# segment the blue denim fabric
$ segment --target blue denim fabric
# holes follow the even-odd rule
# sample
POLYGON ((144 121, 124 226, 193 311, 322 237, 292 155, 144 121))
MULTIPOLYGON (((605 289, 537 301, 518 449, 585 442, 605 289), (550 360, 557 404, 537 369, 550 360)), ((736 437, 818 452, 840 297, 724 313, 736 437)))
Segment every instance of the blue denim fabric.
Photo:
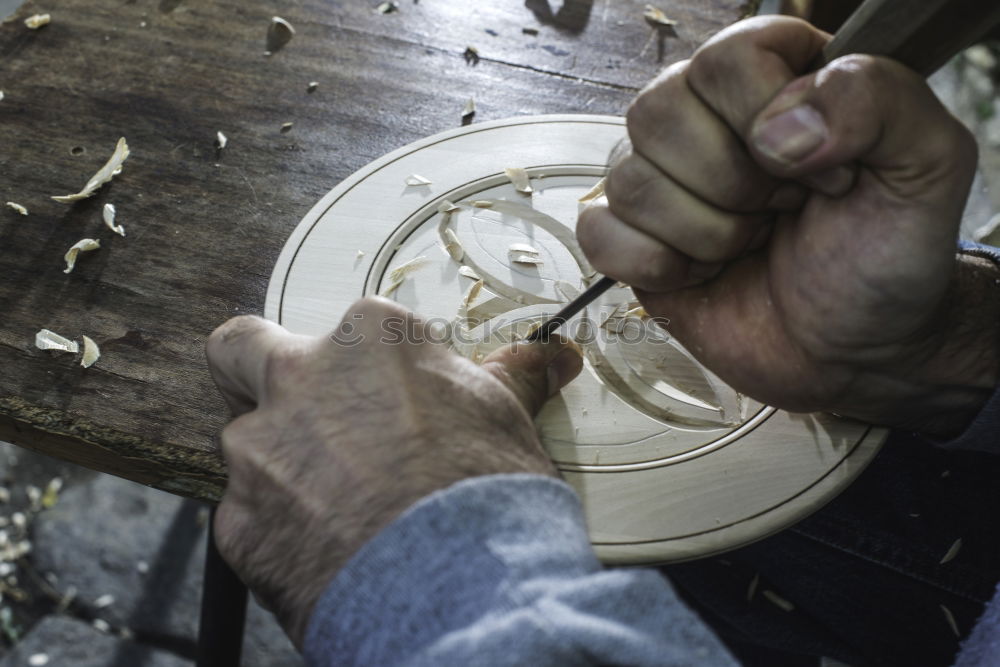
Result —
POLYGON ((963 638, 968 634, 991 598, 1000 575, 1000 455, 939 449, 912 433, 894 432, 867 470, 840 496, 811 517, 780 534, 718 558, 662 568, 684 598, 747 666, 788 667, 816 664, 814 656, 825 655, 855 666, 945 667, 952 664, 960 644, 941 606, 949 609, 963 638), (796 605, 792 612, 783 611, 761 595, 768 588, 796 605), (939 563, 958 538, 963 542, 953 561, 939 563), (754 599, 747 601, 748 584, 757 573, 761 577, 754 599))

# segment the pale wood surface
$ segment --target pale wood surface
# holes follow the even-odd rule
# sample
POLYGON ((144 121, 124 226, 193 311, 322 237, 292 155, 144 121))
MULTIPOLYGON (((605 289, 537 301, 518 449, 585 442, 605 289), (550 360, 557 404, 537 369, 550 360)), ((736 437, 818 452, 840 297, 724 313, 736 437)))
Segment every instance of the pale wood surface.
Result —
MULTIPOLYGON (((348 306, 363 295, 384 294, 436 322, 457 351, 474 358, 509 342, 512 331, 526 332, 532 323, 554 313, 571 295, 559 291, 582 290, 591 271, 572 237, 581 198, 601 178, 608 153, 625 134, 621 118, 593 116, 550 116, 509 119, 432 136, 377 160, 338 185, 314 207, 291 236, 275 267, 268 293, 265 315, 298 333, 321 334, 332 329, 348 306), (514 243, 538 250, 539 265, 512 262, 509 250, 514 243), (519 192, 505 173, 509 167, 526 169, 533 192, 519 192), (489 279, 466 308, 466 297, 476 280, 459 272, 463 263, 489 279), (464 252, 460 261, 443 249, 448 228, 464 252), (399 286, 390 276, 402 265, 413 268, 399 286), (416 173, 429 184, 408 187, 404 181, 416 173), (457 203, 459 209, 442 214, 443 202, 457 203)), ((632 316, 617 326, 601 325, 619 304, 635 299, 627 289, 612 289, 561 329, 581 342, 589 363, 583 374, 546 405, 536 421, 545 447, 583 499, 592 540, 601 559, 615 563, 645 563, 684 560, 730 549, 776 532, 815 510, 849 484, 873 457, 886 432, 826 415, 791 415, 737 395, 653 324, 632 316), (590 336, 580 324, 584 319, 593 325, 590 336)))
POLYGON ((286 237, 317 200, 355 170, 397 147, 460 124, 460 112, 469 96, 478 102, 475 122, 538 113, 621 113, 638 88, 664 65, 687 56, 704 38, 753 10, 743 0, 675 0, 667 11, 680 22, 675 30, 655 31, 640 18, 645 2, 606 0, 463 2, 401 0, 397 14, 375 15, 373 2, 333 3, 311 0, 283 3, 169 0, 104 3, 91 0, 28 2, 0 33, 0 200, 20 202, 32 213, 26 218, 4 207, 0 217, 0 438, 180 494, 217 499, 226 475, 214 440, 227 415, 203 364, 203 344, 211 329, 235 313, 260 313, 270 271, 286 237), (76 191, 109 156, 118 137, 126 136, 133 150, 121 176, 91 199, 68 207, 48 197, 76 191), (74 358, 33 349, 33 334, 43 326, 74 338, 87 333, 105 353, 97 365, 84 371, 74 358), (268 21, 278 12, 298 29, 292 42, 270 58, 262 55, 268 21), (86 236, 101 238, 103 249, 82 258, 73 274, 63 275, 62 254, 86 236), (99 213, 105 202, 114 203, 129 236, 117 239, 104 230, 99 213), (52 14, 52 23, 38 31, 27 30, 20 19, 40 11, 52 14), (482 56, 478 65, 467 64, 461 54, 471 44, 482 56), (212 145, 218 130, 229 136, 229 146, 219 154, 212 145), (538 37, 521 33, 525 25, 539 29, 538 37), (305 93, 309 81, 320 83, 314 94, 305 93), (295 122, 290 133, 279 132, 284 122, 295 122))

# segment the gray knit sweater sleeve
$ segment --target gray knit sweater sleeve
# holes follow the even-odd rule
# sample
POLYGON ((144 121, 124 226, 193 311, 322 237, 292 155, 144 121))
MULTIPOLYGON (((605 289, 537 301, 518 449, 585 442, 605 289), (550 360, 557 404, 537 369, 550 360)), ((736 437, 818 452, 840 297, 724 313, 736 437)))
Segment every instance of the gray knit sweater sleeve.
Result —
POLYGON ((326 589, 312 615, 303 651, 309 666, 533 666, 608 665, 728 667, 736 664, 721 644, 680 601, 662 575, 647 569, 602 569, 589 544, 579 501, 572 489, 560 480, 528 474, 481 477, 463 481, 421 500, 362 548, 326 589))

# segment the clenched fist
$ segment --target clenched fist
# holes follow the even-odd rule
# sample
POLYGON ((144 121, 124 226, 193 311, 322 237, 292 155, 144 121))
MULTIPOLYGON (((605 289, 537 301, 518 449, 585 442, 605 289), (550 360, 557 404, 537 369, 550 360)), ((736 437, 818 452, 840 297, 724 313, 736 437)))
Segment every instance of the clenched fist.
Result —
POLYGON ((956 255, 957 230, 976 164, 976 147, 968 131, 945 110, 919 76, 889 59, 858 55, 841 58, 810 74, 829 36, 803 21, 768 16, 738 23, 701 47, 691 59, 668 68, 639 94, 626 116, 632 150, 609 171, 606 206, 590 207, 577 225, 580 243, 596 270, 632 285, 649 314, 670 319, 670 330, 702 362, 737 389, 770 404, 795 411, 828 410, 879 423, 952 435, 972 417, 997 383, 1000 304, 997 268, 985 259, 956 255))

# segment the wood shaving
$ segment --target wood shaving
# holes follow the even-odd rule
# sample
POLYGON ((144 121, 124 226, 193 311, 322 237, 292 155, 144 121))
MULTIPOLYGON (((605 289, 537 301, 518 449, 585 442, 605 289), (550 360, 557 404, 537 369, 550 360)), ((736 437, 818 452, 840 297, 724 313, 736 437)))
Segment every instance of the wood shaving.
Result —
POLYGON ((281 133, 287 133, 293 128, 294 124, 293 122, 286 122, 281 125, 280 130, 281 133))
POLYGON ((458 273, 463 276, 475 280, 481 280, 481 277, 474 270, 467 266, 464 265, 459 268, 458 273))
POLYGON ((389 285, 380 293, 380 296, 388 296, 401 286, 406 279, 401 279, 397 281, 391 281, 389 285))
POLYGON ((484 285, 484 281, 481 279, 472 284, 464 297, 460 311, 467 311, 469 307, 479 295, 484 285))
POLYGON ((746 596, 747 602, 752 601, 758 587, 760 578, 759 574, 758 572, 751 580, 749 584, 746 596))
POLYGON ((678 23, 674 20, 668 18, 664 12, 655 6, 647 4, 644 11, 643 16, 648 22, 657 26, 673 26, 678 23))
POLYGON ((957 555, 962 546, 962 539, 958 537, 942 558, 939 563, 941 565, 945 564, 954 559, 957 555))
POLYGON ((44 492, 41 497, 41 507, 44 509, 49 509, 55 506, 58 501, 58 495, 63 485, 63 479, 56 477, 50 480, 46 487, 44 492))
POLYGON ((945 617, 946 621, 956 637, 961 638, 961 634, 957 625, 957 623, 950 609, 941 603, 940 607, 945 617))
POLYGON ((540 254, 540 251, 531 245, 523 243, 513 243, 509 245, 508 253, 516 253, 536 255, 540 254))
POLYGON ((449 200, 445 199, 439 204, 438 208, 438 212, 442 214, 449 214, 461 208, 449 200))
POLYGON ((31 667, 43 667, 49 663, 50 658, 48 654, 44 653, 37 653, 31 655, 28 660, 28 664, 31 667))
POLYGON ((493 209, 495 202, 491 200, 475 200, 470 203, 470 205, 475 208, 493 209))
POLYGON ((636 318, 645 319, 649 317, 648 313, 642 306, 638 306, 631 309, 627 311, 624 315, 625 318, 633 317, 636 318))
POLYGON ((544 263, 542 259, 536 255, 522 254, 514 254, 509 256, 510 261, 517 264, 540 265, 544 263))
POLYGON ((312 81, 308 83, 307 88, 307 93, 312 93, 316 91, 318 87, 319 83, 315 81, 312 81))
POLYGON ((0 90, 0 100, 1 102, 4 98, 5 97, 3 92, 4 91, 0 90))
POLYGON ((268 28, 266 40, 266 47, 267 51, 272 53, 278 51, 288 43, 295 34, 295 28, 286 20, 277 16, 273 16, 268 28))
POLYGON ((376 13, 383 14, 387 14, 395 12, 399 10, 399 6, 397 2, 391 1, 387 1, 379 4, 375 9, 376 13))
POLYGON ((73 271, 77 257, 80 252, 87 252, 99 249, 100 245, 99 241, 94 239, 83 239, 71 247, 64 256, 67 267, 63 272, 67 274, 73 271))
POLYGON ((36 14, 25 19, 24 23, 29 29, 36 30, 50 23, 52 17, 48 14, 36 14))
POLYGON ((420 256, 409 261, 399 266, 390 272, 389 277, 390 282, 394 283, 403 281, 407 276, 429 264, 429 262, 426 256, 420 256))
POLYGON ((462 113, 462 120, 471 119, 476 113, 476 106, 475 102, 473 98, 469 98, 464 107, 462 113))
POLYGON ((108 203, 106 203, 103 208, 102 217, 107 227, 113 232, 123 237, 126 236, 123 226, 115 224, 116 212, 115 205, 108 203))
POLYGON ((10 208, 25 216, 28 215, 28 210, 23 206, 17 203, 11 201, 7 201, 5 205, 10 208))
POLYGON ((85 335, 82 336, 84 345, 83 356, 82 354, 81 364, 84 368, 88 368, 98 361, 100 357, 100 351, 98 346, 92 339, 85 335))
POLYGON ((35 340, 35 347, 42 350, 54 350, 72 353, 76 354, 79 350, 79 346, 76 342, 63 337, 47 329, 42 329, 36 333, 35 340))
POLYGON ((598 199, 605 195, 605 188, 606 178, 602 178, 585 194, 578 200, 578 203, 584 206, 588 206, 598 199))
POLYGON ((225 148, 228 142, 228 137, 220 131, 218 131, 216 137, 215 143, 215 147, 220 150, 225 148))
POLYGON ((524 168, 516 167, 511 168, 505 168, 504 172, 507 177, 512 183, 517 191, 524 194, 531 194, 533 191, 531 186, 529 176, 527 172, 524 168))
POLYGON ((114 152, 104 166, 89 180, 81 191, 73 195, 59 196, 54 196, 51 198, 61 203, 70 203, 91 197, 101 186, 110 181, 122 171, 124 161, 129 157, 130 153, 126 140, 123 136, 118 141, 114 152))
POLYGON ((464 249, 456 234, 450 229, 445 229, 443 241, 444 248, 448 255, 456 262, 461 262, 464 257, 464 249))
POLYGON ((418 174, 412 174, 405 179, 405 185, 410 186, 422 186, 431 185, 432 181, 418 174))
POLYGON ((765 589, 762 593, 764 597, 784 611, 789 612, 793 611, 795 608, 794 604, 771 590, 765 589))
POLYGON ((356 254, 356 259, 360 259, 364 257, 365 256, 365 252, 359 249, 356 254))

